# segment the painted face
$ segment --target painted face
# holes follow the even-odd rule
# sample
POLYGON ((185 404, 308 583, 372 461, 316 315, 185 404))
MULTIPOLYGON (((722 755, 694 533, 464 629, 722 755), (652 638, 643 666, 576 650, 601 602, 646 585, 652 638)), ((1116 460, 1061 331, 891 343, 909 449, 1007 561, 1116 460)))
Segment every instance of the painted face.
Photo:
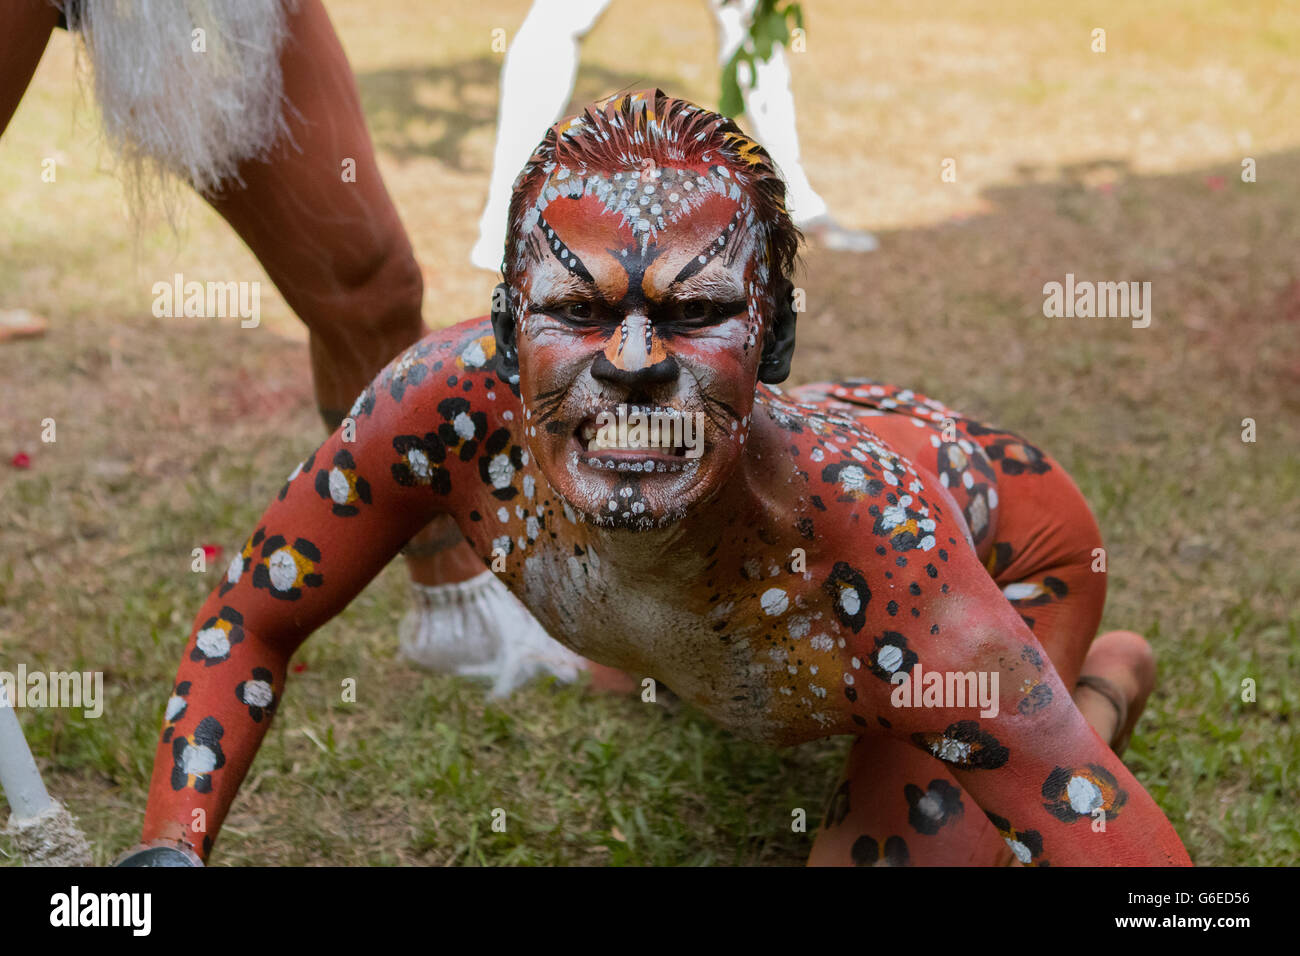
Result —
POLYGON ((719 491, 741 457, 751 421, 761 346, 766 274, 755 217, 746 194, 724 167, 660 168, 645 160, 640 167, 584 175, 559 167, 551 173, 520 232, 517 301, 520 382, 528 447, 554 489, 575 509, 599 524, 634 529, 657 527, 675 521, 719 491), (682 415, 703 432, 688 439, 685 430, 648 448, 633 429, 617 448, 601 441, 602 414, 617 416, 621 405, 668 423, 682 415))

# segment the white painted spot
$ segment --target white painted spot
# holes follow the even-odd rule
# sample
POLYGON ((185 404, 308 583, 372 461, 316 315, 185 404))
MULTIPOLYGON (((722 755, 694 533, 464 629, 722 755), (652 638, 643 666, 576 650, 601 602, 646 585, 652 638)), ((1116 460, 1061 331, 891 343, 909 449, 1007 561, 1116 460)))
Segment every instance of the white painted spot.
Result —
POLYGON ((877 665, 883 670, 891 674, 895 672, 901 665, 904 659, 904 654, 901 648, 892 644, 888 644, 881 647, 876 655, 877 665))
POLYGON ((243 692, 243 702, 251 706, 266 707, 272 702, 273 698, 272 688, 266 682, 258 680, 245 682, 243 692))
POLYGON ((225 657, 229 652, 230 645, 227 635, 224 629, 213 627, 199 631, 196 637, 196 646, 206 657, 213 658, 225 657))
POLYGON ((1017 860, 1023 864, 1028 864, 1032 859, 1032 853, 1026 845, 1010 838, 1004 838, 1004 840, 1013 853, 1017 860))
POLYGON ((1040 584, 1032 582, 1018 582, 1007 585, 1003 589, 1004 596, 1011 601, 1021 600, 1033 597, 1041 593, 1042 589, 1040 584))
POLYGON ((1104 798, 1100 789, 1093 781, 1081 776, 1075 776, 1068 782, 1066 792, 1071 808, 1081 815, 1090 815, 1092 811, 1104 804, 1104 798))
POLYGON ((970 744, 945 737, 937 744, 932 747, 933 751, 938 758, 945 761, 956 763, 963 763, 968 759, 971 748, 970 744))
POLYGON ((298 576, 298 567, 291 553, 286 548, 281 548, 272 554, 268 560, 268 567, 271 584, 276 590, 285 591, 292 589, 298 576))
POLYGON ((427 479, 430 474, 430 466, 429 461, 424 452, 418 449, 410 449, 407 454, 407 459, 409 467, 414 474, 421 479, 427 479))
POLYGON ((777 616, 784 613, 789 608, 789 599, 785 591, 779 588, 771 588, 761 595, 760 602, 765 612, 771 616, 777 616))
POLYGON ((334 468, 330 471, 328 481, 331 500, 335 503, 341 505, 347 503, 351 489, 346 475, 339 468, 334 468))
POLYGON ((216 755, 211 749, 205 746, 186 745, 182 753, 179 766, 186 775, 198 775, 210 773, 216 768, 216 755))
POLYGON ((499 489, 508 486, 513 478, 515 469, 507 454, 499 454, 493 458, 488 467, 489 476, 494 488, 499 489))
POLYGON ((472 439, 475 436, 476 430, 475 426, 468 413, 462 411, 454 417, 452 424, 453 428, 458 437, 464 440, 472 439))

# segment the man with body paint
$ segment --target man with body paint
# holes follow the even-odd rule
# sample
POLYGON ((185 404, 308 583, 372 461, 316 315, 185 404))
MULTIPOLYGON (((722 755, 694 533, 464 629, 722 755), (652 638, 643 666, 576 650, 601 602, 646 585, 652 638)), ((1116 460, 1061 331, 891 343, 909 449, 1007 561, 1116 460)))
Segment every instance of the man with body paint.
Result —
POLYGON ((428 335, 391 364, 355 401, 355 442, 333 435, 299 467, 253 530, 228 576, 198 613, 165 714, 138 860, 196 862, 206 856, 282 695, 291 654, 318 627, 343 609, 415 531, 437 515, 450 515, 483 559, 505 555, 501 581, 573 652, 634 676, 656 678, 733 732, 781 746, 839 734, 857 738, 812 850, 811 862, 839 864, 1188 864, 1188 857, 1170 823, 1117 756, 1155 680, 1149 650, 1139 636, 1116 631, 1095 640, 1106 579, 1092 568, 1100 533, 1076 487, 1056 462, 1018 436, 979 423, 911 390, 860 380, 782 390, 795 342, 790 275, 800 239, 784 207, 784 186, 765 151, 728 119, 656 90, 618 95, 551 129, 518 178, 511 205, 503 287, 490 316, 428 335), (703 454, 631 440, 593 449, 597 421, 625 405, 650 414, 702 415, 703 454), (996 675, 997 703, 922 698, 923 706, 893 707, 896 673, 996 675), (206 833, 189 829, 196 809, 206 811, 206 833))

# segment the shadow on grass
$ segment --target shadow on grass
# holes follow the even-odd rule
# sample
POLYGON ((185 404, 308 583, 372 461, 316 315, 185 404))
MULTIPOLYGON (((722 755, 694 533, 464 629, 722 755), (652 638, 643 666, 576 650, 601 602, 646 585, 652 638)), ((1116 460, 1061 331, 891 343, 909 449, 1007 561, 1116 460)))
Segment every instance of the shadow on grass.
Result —
MULTIPOLYGON (((378 70, 358 74, 362 103, 376 148, 399 159, 432 157, 459 171, 488 171, 481 166, 468 162, 465 155, 465 140, 481 132, 495 131, 501 58, 487 55, 438 66, 423 66, 378 70)), ((580 68, 571 99, 562 114, 567 116, 589 102, 613 92, 645 85, 649 81, 637 74, 591 65, 580 68)), ((553 118, 538 117, 538 140, 553 118)))

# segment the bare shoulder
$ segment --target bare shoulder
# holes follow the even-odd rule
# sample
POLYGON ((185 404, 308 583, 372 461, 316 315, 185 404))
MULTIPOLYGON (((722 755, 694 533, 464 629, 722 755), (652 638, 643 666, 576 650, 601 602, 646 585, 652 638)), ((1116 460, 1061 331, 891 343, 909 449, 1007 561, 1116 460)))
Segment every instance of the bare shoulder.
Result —
POLYGON ((477 318, 431 332, 391 361, 352 404, 345 427, 350 423, 359 445, 387 461, 393 482, 410 487, 425 486, 441 497, 457 496, 481 483, 482 464, 502 449, 515 446, 522 415, 515 376, 504 377, 498 367, 491 324, 487 318, 477 318))

